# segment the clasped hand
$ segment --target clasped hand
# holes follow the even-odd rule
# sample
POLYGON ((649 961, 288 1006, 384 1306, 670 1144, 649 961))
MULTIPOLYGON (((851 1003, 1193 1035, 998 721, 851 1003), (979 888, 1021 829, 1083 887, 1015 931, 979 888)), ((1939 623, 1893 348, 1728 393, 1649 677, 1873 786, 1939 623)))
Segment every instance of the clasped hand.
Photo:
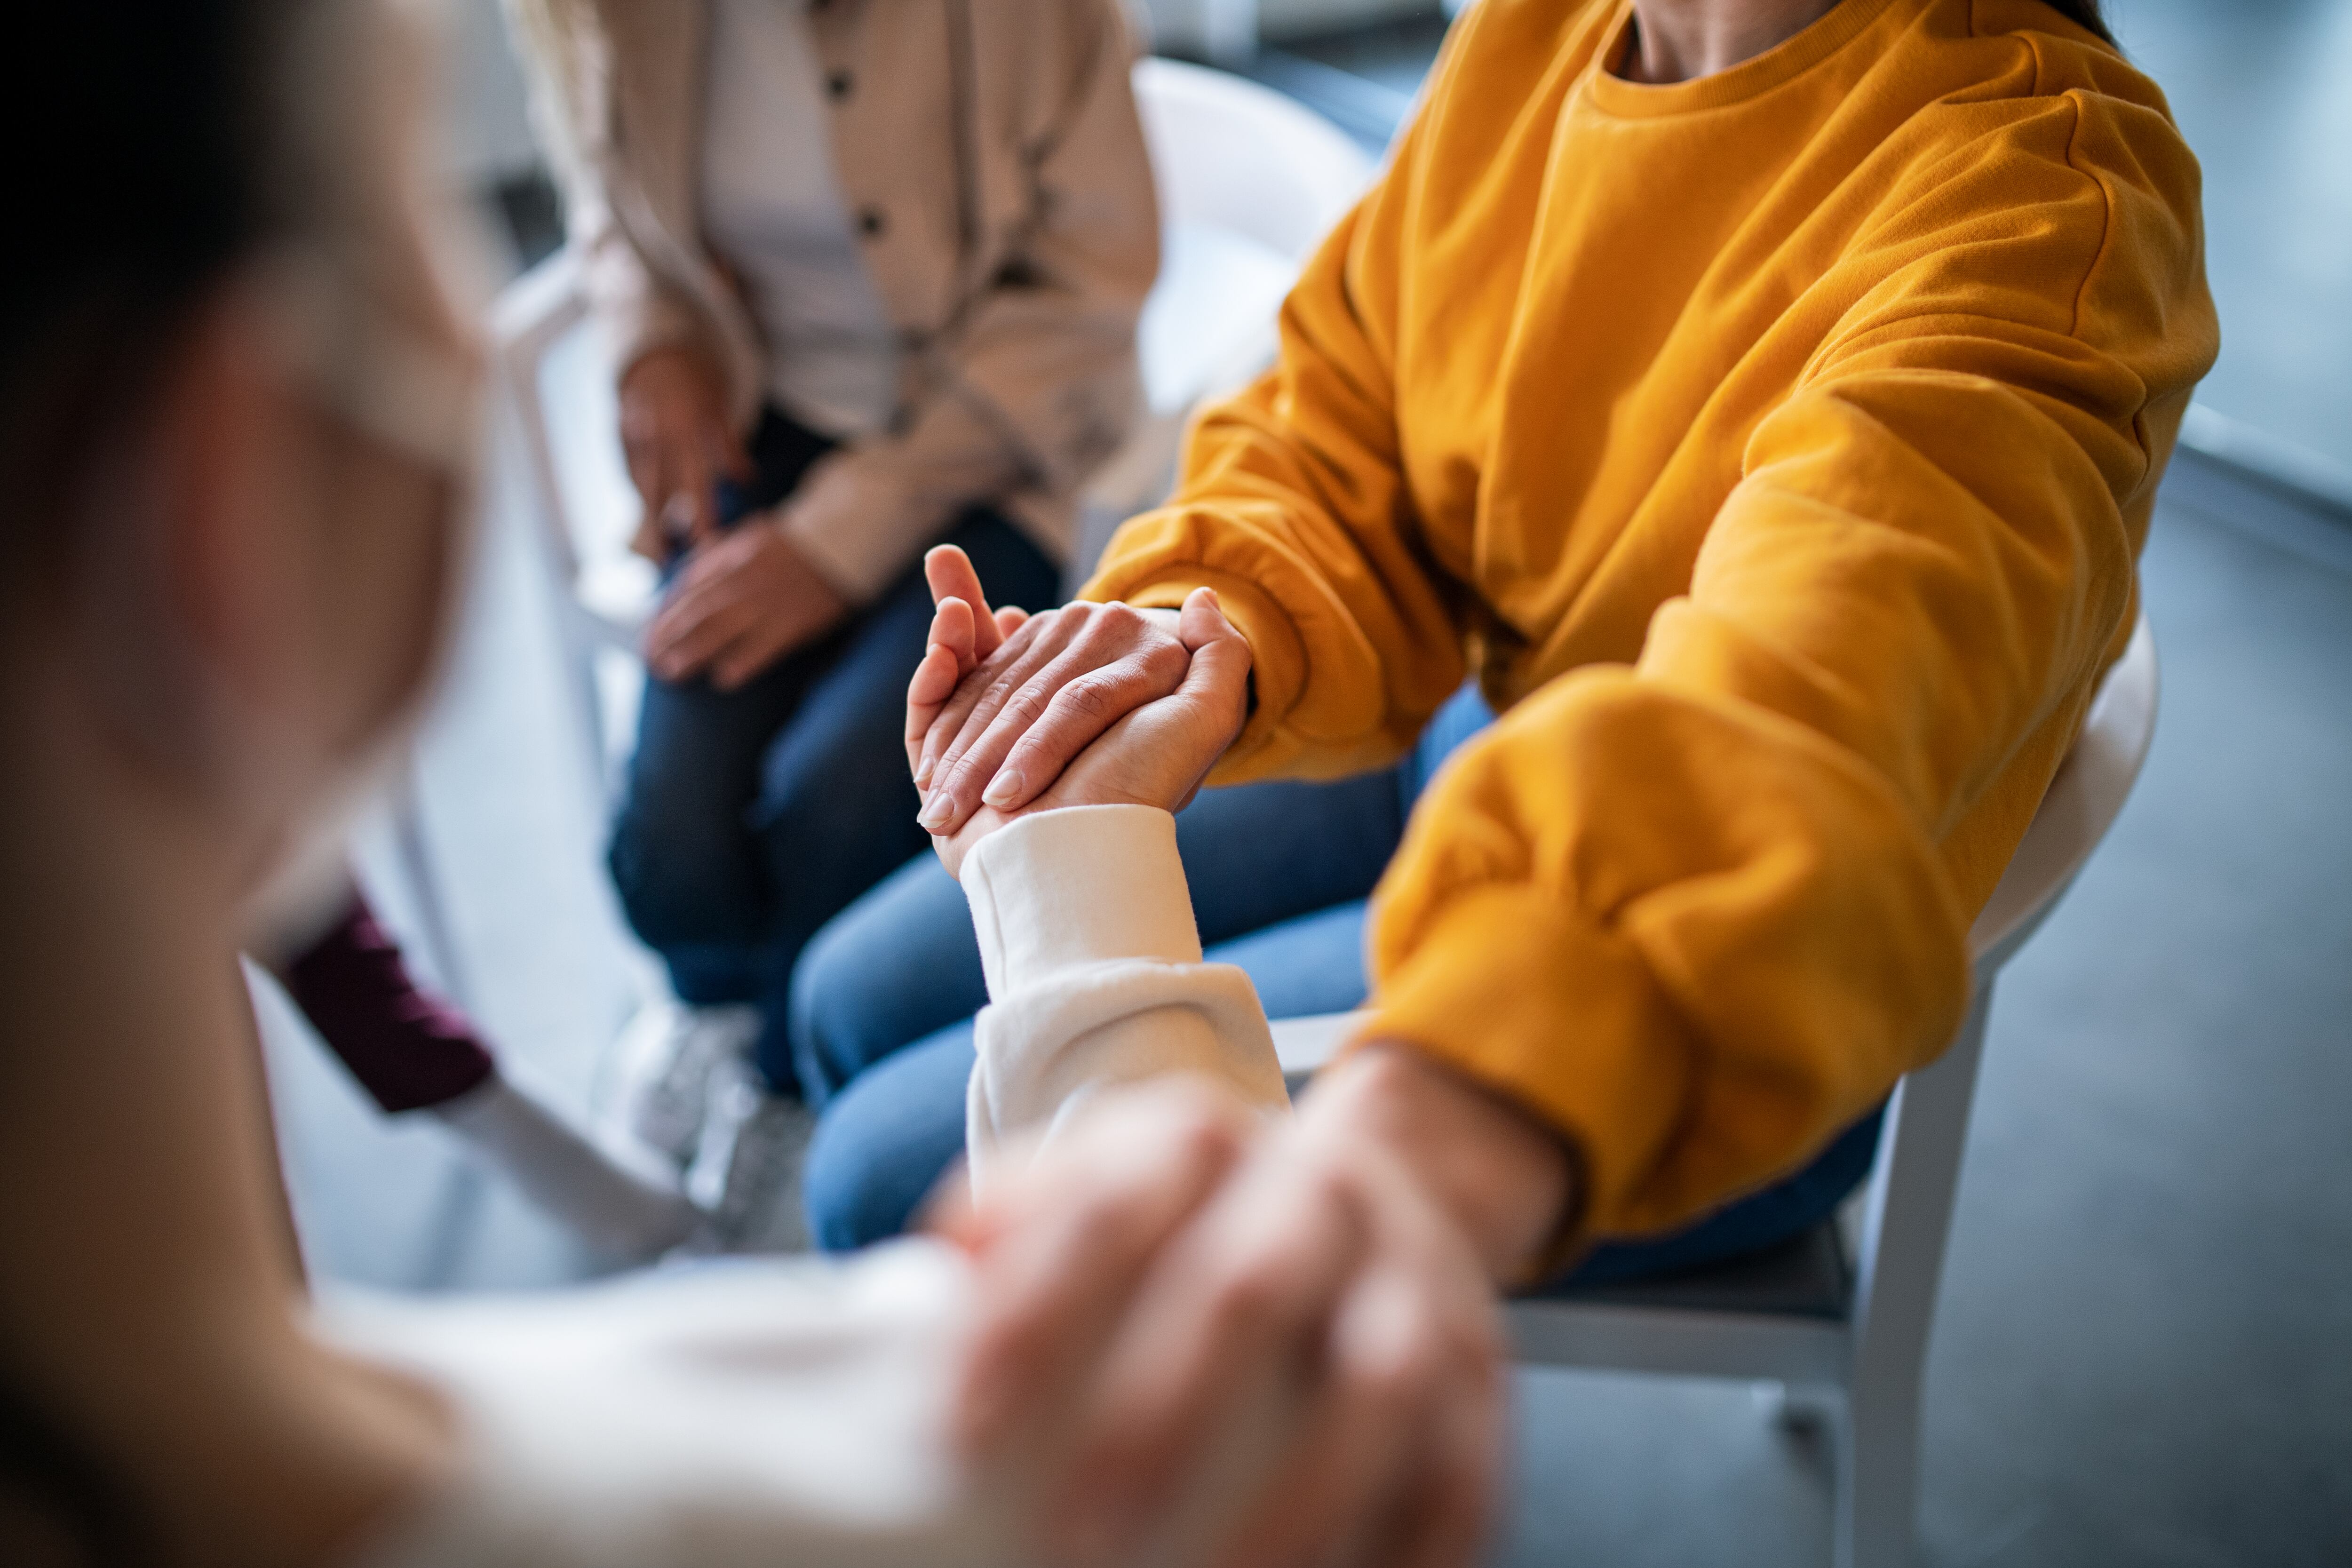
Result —
POLYGON ((749 517, 729 531, 719 522, 715 486, 720 477, 746 484, 753 468, 729 424, 716 379, 692 354, 667 348, 646 355, 630 367, 620 387, 622 440, 629 471, 645 510, 631 548, 662 566, 684 552, 685 563, 646 633, 646 657, 653 674, 672 683, 704 675, 719 690, 734 690, 837 625, 850 607, 774 524, 772 517, 749 517))
POLYGON ((924 801, 920 819, 952 874, 971 844, 1017 815, 1065 805, 1131 804, 1180 811, 1242 727, 1249 665, 1248 647, 1206 588, 1194 591, 1179 612, 1147 612, 1122 605, 1074 605, 1032 616, 1013 606, 991 612, 969 560, 959 548, 941 545, 925 559, 937 607, 926 654, 909 685, 905 740, 909 765, 924 801), (1013 718, 1034 703, 1039 715, 1078 717, 1021 738, 1020 760, 988 782, 1011 744, 989 741, 942 756, 929 744, 961 712, 969 722, 1015 734, 1013 718), (1031 677, 1049 665, 1061 680, 1050 688, 1031 677), (1002 787, 1024 775, 1036 781, 1035 788, 1002 787))
MULTIPOLYGON (((1154 764, 1184 786, 1181 795, 1151 802, 1177 809, 1238 733, 1245 712, 1250 652, 1209 589, 1194 590, 1179 611, 1080 602, 1031 616, 1013 611, 989 615, 979 584, 962 552, 942 547, 926 560, 932 588, 943 613, 962 598, 974 616, 970 648, 960 643, 952 681, 945 660, 925 664, 935 674, 919 733, 910 707, 908 745, 917 786, 924 792, 923 825, 936 836, 954 837, 984 808, 1012 813, 1041 804, 1068 769, 1116 728, 1172 697, 1184 718, 1184 741, 1215 743, 1204 757, 1191 745, 1154 764)), ((1175 737, 1150 720, 1153 745, 1117 745, 1121 754, 1164 749, 1175 737)))

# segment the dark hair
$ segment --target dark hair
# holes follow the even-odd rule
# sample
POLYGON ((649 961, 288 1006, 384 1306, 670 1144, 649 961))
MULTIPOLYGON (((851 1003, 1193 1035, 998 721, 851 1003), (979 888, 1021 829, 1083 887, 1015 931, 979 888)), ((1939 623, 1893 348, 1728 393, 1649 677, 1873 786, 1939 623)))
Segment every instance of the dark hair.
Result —
POLYGON ((2101 0, 2045 0, 2045 4, 2071 21, 2113 46, 2116 41, 2103 16, 2101 0))
MULTIPOLYGON (((263 123, 275 103, 267 45, 282 39, 292 0, 120 0, 114 4, 42 6, 37 42, 0 52, 0 144, 16 150, 12 172, 13 239, 0 255, 0 509, 43 510, 57 499, 50 491, 80 463, 95 417, 136 394, 143 374, 159 361, 188 311, 256 240, 267 224, 263 123)), ((0 544, 15 546, 20 531, 39 527, 18 517, 0 517, 0 544)))
MULTIPOLYGON (((151 1510, 131 1491, 118 1470, 54 1419, 6 1375, 0 1373, 0 1525, 12 1523, 18 1533, 29 1531, 35 1542, 61 1548, 87 1568, 141 1568, 158 1560, 160 1542, 151 1510)), ((22 1533, 8 1538, 23 1545, 22 1533)))
MULTIPOLYGON (((275 53, 297 0, 120 0, 39 6, 34 35, 0 52, 0 145, 11 149, 12 235, 0 251, 0 574, 55 549, 56 506, 88 463, 97 434, 114 412, 137 399, 194 309, 269 226, 265 127, 274 109, 275 53)), ((152 1517, 117 1460, 55 1417, 7 1368, 8 1348, 0 1344, 0 1521, 96 1568, 152 1563, 158 1552, 152 1517)))

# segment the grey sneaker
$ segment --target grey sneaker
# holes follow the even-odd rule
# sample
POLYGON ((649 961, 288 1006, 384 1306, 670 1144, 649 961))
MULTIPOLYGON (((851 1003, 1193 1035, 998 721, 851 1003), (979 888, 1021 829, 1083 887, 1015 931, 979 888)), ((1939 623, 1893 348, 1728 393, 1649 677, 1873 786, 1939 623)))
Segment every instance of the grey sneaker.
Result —
POLYGON ((688 1197, 710 1215, 708 1234, 710 1247, 719 1252, 765 1254, 803 1252, 812 1246, 803 1206, 802 1170, 816 1116, 801 1100, 768 1094, 754 1068, 740 1058, 720 1065, 711 1073, 709 1102, 699 1148, 686 1182, 688 1197))
POLYGON ((722 1063, 745 1058, 761 1024, 758 1009, 749 1005, 692 1007, 663 1000, 644 1007, 616 1041, 607 1114, 615 1130, 662 1154, 682 1169, 695 1158, 701 1143, 714 1070, 722 1063))

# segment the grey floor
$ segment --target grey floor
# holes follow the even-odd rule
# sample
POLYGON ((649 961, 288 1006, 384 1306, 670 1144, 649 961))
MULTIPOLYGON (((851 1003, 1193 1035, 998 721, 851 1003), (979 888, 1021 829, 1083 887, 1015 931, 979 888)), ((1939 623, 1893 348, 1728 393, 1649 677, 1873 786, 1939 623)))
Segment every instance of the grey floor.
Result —
MULTIPOLYGON (((2145 566, 2166 681, 2158 742, 2138 793, 2065 906, 2009 972, 1997 1005, 1928 1376, 1922 1528, 1934 1568, 2352 1564, 2352 525, 2186 460, 2168 481, 2145 566)), ((510 1057, 564 1100, 588 1105, 599 1051, 650 986, 646 963, 622 932, 595 858, 603 806, 553 648, 551 605, 510 473, 492 474, 478 591, 417 769, 422 817, 456 929, 456 982, 510 1057)), ((1777 1434, 1744 1387, 1542 1373, 1521 1380, 1521 1478, 1500 1562, 1770 1566, 1826 1561, 1828 1488, 1820 1453, 1777 1434)), ((265 1026, 299 1221, 314 1268, 331 1277, 424 1289, 542 1286, 583 1277, 592 1267, 509 1193, 469 1170, 432 1126, 383 1122, 273 1002, 265 1026)), ((2350 241, 2294 260, 2293 238, 2223 236, 2227 190, 2344 189, 2352 135, 2281 153, 2280 130, 2346 111, 2347 86, 2279 106, 2325 58, 2343 85, 2352 5, 2123 0, 2113 7, 2135 47, 2229 65, 2211 86, 2168 79, 2186 122, 2257 103, 2273 117, 2202 140, 2216 216, 2215 273, 2274 265, 2339 307, 2321 320, 2278 300, 2283 336, 2301 318, 2316 345, 2305 378, 2279 380, 2251 348, 2238 414, 2259 418, 2270 395, 2317 411, 2303 439, 2352 434, 2350 241), (2284 82, 2227 83, 2241 57, 2284 82)), ((1410 94, 1432 30, 1296 48, 1292 58, 1364 73, 1363 115, 1410 94)), ((395 926, 415 930, 394 837, 373 824, 362 857, 395 926)), ((2233 353, 2261 342, 2256 300, 2223 289, 2233 353)))

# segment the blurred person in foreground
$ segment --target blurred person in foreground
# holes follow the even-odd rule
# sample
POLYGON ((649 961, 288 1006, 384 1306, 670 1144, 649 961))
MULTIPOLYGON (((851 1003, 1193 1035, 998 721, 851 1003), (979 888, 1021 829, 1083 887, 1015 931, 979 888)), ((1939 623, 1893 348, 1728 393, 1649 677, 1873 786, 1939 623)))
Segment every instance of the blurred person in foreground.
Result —
POLYGON ((1013 603, 1053 603, 1073 539, 1077 487, 1122 438, 1139 403, 1135 324, 1160 257, 1154 185, 1129 78, 1136 47, 1118 0, 510 0, 592 309, 616 367, 621 441, 645 511, 635 547, 665 568, 667 585, 645 639, 649 679, 608 860, 630 926, 664 961, 680 1006, 649 1009, 622 1044, 618 1112, 646 1142, 715 1173, 719 1208, 747 1245, 776 1245, 798 1233, 796 1165, 807 1122, 783 1005, 801 946, 826 920, 925 847, 897 735, 898 706, 932 614, 918 563, 927 546, 952 540, 1013 603), (745 1100, 750 1062, 775 1100, 745 1100))
MULTIPOLYGON (((1147 1524, 1153 1561, 1463 1562, 1484 1518, 1498 1417, 1494 1307, 1456 1234, 1377 1149, 1355 1160, 1351 1203, 1391 1266, 1318 1345, 1169 1394, 1150 1348, 1186 1343, 1187 1327, 1128 1317, 1168 1237, 1210 1208, 1246 1252, 1256 1210, 1219 1204, 1237 1184, 1281 1193, 1300 1140, 1247 982, 1199 960, 1170 817, 1241 723, 1245 650, 1204 592, 1179 613, 1188 679, 1129 717, 1017 816, 982 811, 940 845, 991 935, 992 1050, 971 1117, 978 1190, 928 1239, 844 1265, 751 1260, 590 1289, 434 1302, 307 1289, 276 1169, 238 946, 307 919, 334 892, 334 825, 405 732, 437 662, 464 544, 478 358, 416 155, 428 47, 404 0, 173 0, 52 16, 53 49, 0 65, 0 118, 75 151, 30 167, 18 203, 42 244, 11 247, 0 304, 0 1559, 12 1564, 155 1563, 375 1568, 698 1568, 790 1563, 1006 1564, 1098 1552, 1074 1505, 1121 1415, 1181 1414, 1207 1462, 1153 1472, 1183 1495, 1147 1524), (1073 1331, 1039 1345, 1021 1330, 1074 1279, 1087 1284, 1073 1331)), ((963 593, 934 611, 898 730, 902 765, 977 657, 982 629, 963 593)))
MULTIPOLYGON (((1251 651, 1251 711, 1211 784, 1366 771, 1422 747, 1421 794, 1366 915, 1370 1017, 1303 1098, 1300 1117, 1333 1128, 1248 1259, 1185 1248, 1134 1310, 1179 1322, 1231 1298, 1253 1303, 1224 1347, 1169 1354, 1171 1384, 1316 1324, 1384 1254, 1361 1245, 1307 1283, 1292 1261, 1360 1235, 1327 1194, 1341 1162, 1385 1148, 1450 1212, 1498 1287, 1696 1265, 1769 1247, 1823 1221, 1868 1169, 1879 1105, 1949 1042, 1970 993, 1968 937, 2137 615, 2137 560, 2183 412, 2216 352, 2195 163, 2163 100, 2079 0, 1483 0, 1463 11, 1381 181, 1328 239, 1285 304, 1278 363, 1194 425, 1173 500, 1121 530, 1082 599, 994 639, 977 584, 978 663, 923 742, 917 775, 934 832, 1051 789, 1066 757, 1188 669, 1176 606, 1210 586, 1251 651)), ((865 1071, 828 1104, 807 1168, 815 1223, 835 1245, 886 1236, 956 1148, 980 990, 961 897, 920 867, 849 910, 812 944, 794 1010, 865 1071)), ((1146 1420, 1094 1501, 1116 1543, 1182 1428, 1146 1420)), ((1210 950, 1262 971, 1283 963, 1279 927, 1210 950)), ((1272 841, 1227 847, 1232 866, 1287 853, 1272 841)))

